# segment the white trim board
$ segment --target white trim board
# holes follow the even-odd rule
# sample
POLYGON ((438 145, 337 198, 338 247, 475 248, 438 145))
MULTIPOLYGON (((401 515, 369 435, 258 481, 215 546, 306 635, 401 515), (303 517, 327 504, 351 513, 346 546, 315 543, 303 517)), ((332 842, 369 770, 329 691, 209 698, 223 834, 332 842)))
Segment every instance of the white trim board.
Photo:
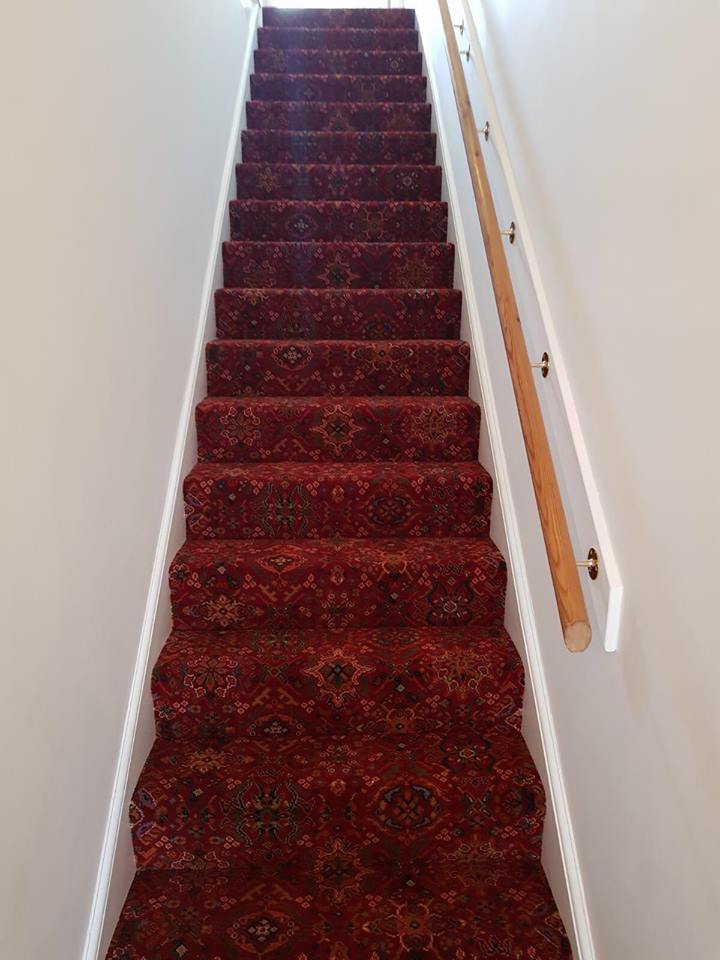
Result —
POLYGON ((595 545, 600 557, 600 575, 594 583, 583 577, 582 582, 595 637, 602 637, 605 650, 612 653, 618 649, 624 587, 576 405, 560 342, 545 288, 534 243, 515 175, 493 92, 485 51, 491 47, 482 0, 472 8, 468 0, 457 0, 467 32, 466 39, 472 51, 471 61, 463 66, 479 126, 487 119, 490 125, 490 138, 482 143, 492 189, 501 222, 516 222, 517 238, 508 260, 521 311, 525 333, 530 349, 534 346, 538 356, 546 349, 551 359, 551 375, 539 384, 539 394, 573 538, 579 560, 585 556, 589 546, 595 545), (476 18, 477 10, 483 25, 481 37, 476 18))
POLYGON ((96 960, 104 954, 135 869, 129 838, 129 822, 124 832, 130 793, 134 788, 134 774, 142 764, 154 735, 152 711, 149 705, 149 669, 153 652, 158 650, 168 632, 170 611, 166 580, 171 556, 184 537, 182 494, 183 477, 196 458, 193 412, 201 393, 205 392, 203 360, 205 342, 211 338, 214 324, 213 292, 222 282, 221 244, 229 235, 228 206, 233 190, 235 165, 240 155, 240 131, 243 124, 260 8, 255 5, 248 13, 247 34, 217 205, 210 249, 203 283, 196 331, 178 423, 149 586, 122 734, 83 952, 81 960, 96 960))
POLYGON ((508 587, 515 592, 522 637, 522 650, 531 697, 535 707, 542 757, 536 758, 542 767, 548 796, 548 815, 554 818, 563 877, 548 876, 554 886, 564 882, 569 909, 568 926, 576 960, 596 960, 587 905, 540 644, 540 631, 562 640, 513 393, 477 217, 447 59, 443 31, 436 5, 422 4, 416 8, 426 72, 451 221, 451 237, 456 243, 456 285, 463 289, 464 334, 470 340, 475 370, 471 380, 471 394, 481 401, 489 449, 483 452, 493 461, 484 463, 494 475, 496 496, 502 516, 506 553, 511 575, 508 587))

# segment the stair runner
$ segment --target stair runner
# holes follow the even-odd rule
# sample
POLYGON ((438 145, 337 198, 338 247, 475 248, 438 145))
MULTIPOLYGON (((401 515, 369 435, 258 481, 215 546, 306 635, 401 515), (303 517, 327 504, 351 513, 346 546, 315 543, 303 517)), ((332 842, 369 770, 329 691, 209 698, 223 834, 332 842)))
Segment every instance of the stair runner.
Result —
POLYGON ((402 958, 557 960, 571 953, 539 861, 545 803, 542 785, 519 730, 524 670, 503 625, 507 566, 488 535, 492 481, 477 460, 480 409, 467 397, 469 349, 459 338, 460 293, 452 288, 454 265, 413 11, 407 10, 265 10, 259 34, 228 242, 223 247, 225 288, 216 292, 217 339, 207 345, 208 397, 197 406, 198 464, 184 481, 188 536, 170 569, 174 626, 151 678, 158 735, 136 787, 130 813, 138 871, 109 949, 110 960, 398 960, 402 958))

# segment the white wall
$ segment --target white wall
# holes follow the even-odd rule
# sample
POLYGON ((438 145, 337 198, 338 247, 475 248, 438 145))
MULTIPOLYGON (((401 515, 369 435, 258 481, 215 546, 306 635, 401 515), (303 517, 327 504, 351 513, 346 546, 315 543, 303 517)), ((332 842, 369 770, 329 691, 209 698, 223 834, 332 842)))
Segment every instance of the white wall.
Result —
POLYGON ((201 298, 242 60, 248 13, 237 0, 153 0, 136 5, 106 0, 40 1, 4 9, 0 58, 3 139, 0 184, 4 242, 0 296, 4 324, 0 380, 2 407, 2 603, 0 713, 2 851, 0 855, 0 955, 24 960, 79 959, 84 941, 178 423, 201 310, 201 298))
POLYGON ((619 653, 606 655, 597 645, 584 655, 567 655, 552 633, 540 639, 598 960, 715 960, 720 954, 720 881, 716 863, 720 842, 720 714, 716 690, 720 661, 716 582, 720 519, 716 370, 720 356, 716 226, 720 217, 719 74, 716 67, 720 8, 714 0, 682 5, 673 0, 630 0, 610 4, 589 0, 473 0, 492 83, 625 584, 624 628, 619 653))

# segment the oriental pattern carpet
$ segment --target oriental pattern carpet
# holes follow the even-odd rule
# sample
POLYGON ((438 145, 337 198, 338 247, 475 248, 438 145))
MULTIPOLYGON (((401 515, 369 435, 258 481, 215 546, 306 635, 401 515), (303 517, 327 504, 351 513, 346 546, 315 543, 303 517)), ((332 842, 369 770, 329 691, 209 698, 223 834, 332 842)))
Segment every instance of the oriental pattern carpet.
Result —
POLYGON ((480 410, 468 397, 469 347, 459 339, 461 299, 453 284, 454 259, 412 10, 265 10, 259 33, 229 240, 223 247, 224 287, 216 293, 217 339, 207 345, 208 396, 197 407, 198 463, 184 482, 188 537, 170 567, 174 626, 151 677, 158 736, 136 787, 130 813, 138 869, 108 953, 109 960, 475 960, 568 960, 570 949, 539 861, 545 803, 542 785, 520 732, 524 669, 503 624, 507 565, 489 537, 492 480, 477 460, 480 410))

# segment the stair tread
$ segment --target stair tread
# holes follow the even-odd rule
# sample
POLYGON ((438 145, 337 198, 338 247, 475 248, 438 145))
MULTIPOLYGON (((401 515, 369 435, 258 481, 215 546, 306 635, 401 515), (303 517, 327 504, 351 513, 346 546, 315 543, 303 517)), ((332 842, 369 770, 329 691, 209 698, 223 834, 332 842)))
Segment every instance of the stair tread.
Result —
POLYGON ((461 301, 461 291, 450 288, 351 289, 309 288, 268 289, 264 288, 224 288, 216 292, 215 299, 218 337, 301 338, 330 338, 343 334, 366 340, 389 338, 429 338, 444 333, 443 339, 459 336, 461 301))
POLYGON ((395 461, 391 463, 317 463, 197 464, 183 482, 188 539, 273 538, 285 539, 312 538, 403 536, 407 537, 450 536, 482 536, 488 534, 493 479, 478 462, 448 464, 395 461))
POLYGON ((418 32, 411 28, 386 29, 301 27, 290 27, 262 26, 257 29, 258 48, 288 49, 317 49, 321 50, 334 49, 348 50, 352 49, 385 50, 418 50, 418 32))
POLYGON ((288 628, 281 631, 271 630, 239 630, 209 631, 181 628, 173 629, 166 642, 157 661, 158 668, 191 650, 196 655, 206 657, 228 656, 232 657, 253 656, 277 660, 275 653, 281 649, 289 661, 294 659, 307 660, 316 655, 313 651, 343 647, 348 650, 370 648, 390 658, 402 655, 410 649, 472 650, 477 647, 506 662, 521 663, 516 648, 503 625, 481 626, 466 627, 427 626, 423 627, 335 628, 288 628))
POLYGON ((294 73, 286 71, 261 71, 257 70, 250 75, 250 79, 263 80, 271 79, 280 81, 291 82, 298 80, 309 86, 316 80, 324 83, 334 80, 343 80, 349 83, 378 84, 389 81, 413 84, 420 82, 425 86, 427 78, 423 75, 405 74, 357 74, 342 72, 329 74, 325 73, 313 74, 305 72, 299 73, 294 73))
POLYGON ((369 404, 390 410, 396 407, 451 408, 479 409, 478 403, 463 395, 440 397, 385 397, 379 396, 339 398, 327 395, 315 395, 307 397, 260 397, 244 398, 222 397, 205 397, 197 406, 211 408, 220 405, 234 406, 240 403, 249 403, 261 408, 269 409, 278 406, 288 409, 296 408, 300 409, 310 404, 337 408, 339 400, 344 408, 363 408, 369 404))
POLYGON ((283 210, 299 208, 306 209, 352 211, 358 209, 385 212, 397 211, 434 210, 448 211, 447 202, 438 200, 384 199, 378 200, 321 198, 311 199, 283 198, 279 199, 247 198, 238 198, 230 201, 230 208, 245 207, 271 212, 275 210, 283 210))
POLYGON ((426 99, 426 78, 422 75, 327 73, 314 74, 308 73, 264 72, 257 71, 250 76, 251 98, 256 101, 335 102, 407 102, 424 103, 426 99))
POLYGON ((467 392, 470 354, 468 343, 458 340, 304 340, 218 339, 207 343, 205 352, 209 396, 310 396, 320 394, 330 396, 402 396, 461 395, 467 392))
POLYGON ((435 133, 426 131, 374 131, 262 129, 244 130, 241 135, 243 160, 258 161, 281 160, 287 162, 312 161, 330 163, 374 163, 379 165, 402 162, 435 163, 437 143, 435 133))
POLYGON ((276 540, 188 540, 176 553, 169 570, 174 627, 219 630, 241 628, 435 626, 498 626, 503 622, 506 563, 491 539, 480 537, 448 537, 276 540))
POLYGON ((146 870, 136 875, 109 950, 108 960, 125 960, 129 957, 178 960, 178 943, 193 960, 235 960, 268 952, 278 960, 339 960, 342 956, 362 959, 427 955, 430 950, 438 957, 491 957, 502 944, 503 954, 516 960, 571 960, 571 953, 541 865, 532 858, 504 861, 482 851, 459 858, 452 867, 441 867, 430 854, 407 870, 365 866, 360 848, 336 839, 315 853, 279 867, 272 864, 234 870, 146 870), (186 920, 191 907, 193 922, 186 920))
POLYGON ((433 241, 409 242, 315 241, 230 241, 224 243, 222 249, 225 287, 361 288, 452 287, 454 266, 454 244, 433 241))
POLYGON ((306 72, 318 75, 350 73, 370 76, 377 75, 416 76, 422 74, 422 54, 418 51, 329 50, 325 49, 275 49, 266 47, 256 49, 254 55, 255 70, 266 72, 290 72, 298 74, 306 72))
POLYGON ((438 460, 443 461, 469 460, 476 456, 479 436, 480 412, 478 405, 466 397, 296 397, 206 398, 196 406, 199 459, 203 461, 232 462, 241 460, 314 461, 438 460))
POLYGON ((237 198, 324 200, 440 200, 442 176, 441 168, 433 164, 324 164, 260 163, 246 162, 236 166, 237 198))
POLYGON ((246 103, 246 121, 248 130, 259 129, 279 130, 284 129, 307 131, 331 131, 338 130, 364 132, 430 132, 431 108, 430 103, 394 102, 381 101, 377 102, 316 101, 311 102, 284 100, 253 100, 246 103))
MULTIPOLYGON (((308 736, 290 737, 282 731, 272 731, 261 736, 240 737, 222 743, 211 739, 202 741, 201 748, 218 755, 223 760, 212 764, 196 763, 199 743, 159 739, 153 744, 137 789, 142 790, 144 775, 162 766, 168 771, 167 776, 180 779, 189 773, 200 778, 216 779, 219 770, 254 769, 263 758, 270 763, 285 754, 294 760, 300 760, 304 768, 319 777, 326 766, 335 766, 359 781, 371 779, 370 768, 383 768, 391 757, 394 776, 412 775, 419 765, 426 763, 430 769, 451 770, 458 775, 458 781, 451 786, 458 790, 463 778, 462 757, 446 751, 449 745, 440 738, 422 736, 410 733, 401 737, 358 733, 340 737, 326 736, 308 736), (353 750, 361 751, 368 761, 366 765, 356 763, 352 756, 353 750), (344 754, 337 746, 348 739, 353 749, 344 754), (426 756, 420 753, 425 745, 429 748, 426 756), (453 769, 456 762, 461 769, 453 769)), ((540 779, 533 765, 524 739, 519 731, 504 727, 489 728, 482 739, 469 730, 467 738, 459 735, 459 743, 466 747, 477 741, 476 748, 467 750, 467 759, 471 765, 477 764, 481 771, 487 773, 501 763, 527 765, 529 780, 540 779)), ((281 705, 268 704, 268 713, 281 712, 281 705)))
POLYGON ((326 241, 385 242, 444 242, 447 236, 448 209, 446 202, 430 200, 394 200, 268 199, 244 198, 230 201, 230 216, 231 236, 232 240, 277 240, 293 242, 326 241))
POLYGON ((304 540, 230 540, 186 541, 179 549, 173 561, 174 566, 196 562, 213 564, 232 559, 242 563, 258 562, 266 564, 268 570, 277 573, 303 562, 347 562, 356 565, 391 563, 440 565, 451 564, 459 558, 466 563, 488 561, 496 566, 504 566, 504 561, 497 547, 489 537, 418 538, 386 537, 371 540, 363 538, 304 540))
POLYGON ((143 868, 201 869, 218 865, 253 864, 260 860, 287 861, 305 853, 311 840, 315 852, 340 836, 351 845, 365 845, 372 862, 389 856, 407 864, 431 850, 438 864, 449 864, 469 846, 479 845, 506 859, 539 856, 545 802, 542 783, 520 733, 507 726, 496 726, 464 737, 444 733, 400 736, 354 734, 332 737, 294 735, 279 706, 269 704, 261 734, 225 742, 156 740, 140 775, 133 799, 133 828, 136 856, 143 868))
POLYGON ((317 26, 321 24, 334 28, 351 26, 369 28, 380 26, 388 28, 415 28, 415 15, 412 9, 345 9, 341 8, 331 9, 316 8, 292 9, 273 7, 263 7, 263 25, 268 26, 297 26, 306 25, 317 26))
POLYGON ((177 630, 170 635, 153 670, 152 688, 158 735, 167 739, 226 740, 249 736, 267 724, 268 704, 281 704, 285 725, 299 735, 340 735, 349 732, 398 736, 455 731, 460 725, 475 735, 500 722, 519 730, 523 688, 523 668, 518 652, 503 628, 385 628, 381 629, 290 629, 286 631, 232 631, 219 634, 207 631, 177 630))
POLYGON ((259 480, 287 477, 289 482, 309 475, 319 480, 326 479, 331 482, 349 476, 356 476, 366 483, 376 476, 420 478, 445 477, 480 478, 490 483, 490 475, 479 461, 443 463, 432 462, 394 461, 390 463, 304 463, 300 462, 276 463, 240 463, 234 464, 212 463, 196 463, 187 476, 205 480, 219 478, 247 476, 259 480))

